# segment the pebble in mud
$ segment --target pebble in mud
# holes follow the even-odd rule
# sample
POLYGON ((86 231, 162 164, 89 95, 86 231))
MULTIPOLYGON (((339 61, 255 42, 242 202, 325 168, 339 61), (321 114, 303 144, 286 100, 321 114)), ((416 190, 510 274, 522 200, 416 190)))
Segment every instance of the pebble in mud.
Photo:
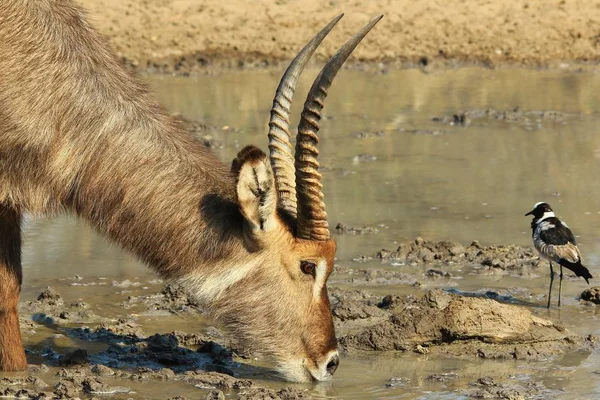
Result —
POLYGON ((597 304, 600 304, 600 287, 598 286, 594 286, 596 287, 592 287, 585 290, 581 293, 581 299, 587 301, 597 304))
POLYGON ((212 390, 214 391, 210 391, 204 398, 206 400, 225 400, 225 396, 223 392, 219 390, 212 390))
POLYGON ((98 365, 94 365, 91 369, 91 372, 101 376, 114 376, 115 372, 110 368, 100 364, 96 364, 98 365))
POLYGON ((58 361, 58 365, 63 366, 83 365, 89 362, 87 350, 83 349, 76 349, 75 351, 71 352, 60 357, 58 361))

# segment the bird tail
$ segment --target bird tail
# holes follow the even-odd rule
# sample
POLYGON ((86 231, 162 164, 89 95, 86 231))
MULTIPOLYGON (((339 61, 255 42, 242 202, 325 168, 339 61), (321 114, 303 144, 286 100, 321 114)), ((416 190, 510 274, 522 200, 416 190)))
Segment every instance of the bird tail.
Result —
POLYGON ((593 277, 590 272, 586 267, 581 264, 581 261, 577 261, 576 263, 572 263, 568 261, 564 260, 561 260, 560 265, 570 270, 576 274, 576 276, 584 278, 589 285, 589 279, 593 278, 593 277))

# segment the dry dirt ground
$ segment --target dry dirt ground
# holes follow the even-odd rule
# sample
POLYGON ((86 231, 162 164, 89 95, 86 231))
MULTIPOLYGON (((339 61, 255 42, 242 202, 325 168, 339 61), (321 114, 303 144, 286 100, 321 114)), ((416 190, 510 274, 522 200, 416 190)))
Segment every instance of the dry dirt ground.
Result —
POLYGON ((90 19, 99 30, 109 37, 117 51, 131 64, 142 70, 191 72, 208 66, 259 67, 290 59, 308 39, 336 15, 345 12, 345 17, 317 52, 316 59, 322 61, 357 30, 377 15, 384 14, 384 18, 356 51, 354 61, 363 61, 367 65, 411 66, 419 63, 446 66, 468 64, 545 66, 554 67, 566 64, 596 64, 600 59, 600 2, 584 0, 424 0, 414 1, 330 0, 262 0, 252 1, 230 0, 76 0, 89 10, 90 19))

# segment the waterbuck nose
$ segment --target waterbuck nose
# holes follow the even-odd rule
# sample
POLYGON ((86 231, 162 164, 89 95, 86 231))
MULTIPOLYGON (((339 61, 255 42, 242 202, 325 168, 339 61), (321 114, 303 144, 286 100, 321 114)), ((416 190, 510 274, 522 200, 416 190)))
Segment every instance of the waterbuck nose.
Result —
POLYGON ((326 366, 326 368, 327 372, 331 375, 333 375, 337 369, 339 364, 339 357, 337 353, 334 353, 329 360, 326 366))

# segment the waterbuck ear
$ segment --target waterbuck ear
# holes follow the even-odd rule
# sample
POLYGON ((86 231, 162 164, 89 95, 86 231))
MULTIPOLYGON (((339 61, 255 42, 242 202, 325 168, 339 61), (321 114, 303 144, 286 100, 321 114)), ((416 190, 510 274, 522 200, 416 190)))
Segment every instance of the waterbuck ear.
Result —
POLYGON ((275 187, 274 176, 269 159, 264 152, 253 146, 247 146, 239 152, 237 156, 232 163, 232 171, 236 177, 236 187, 238 203, 241 211, 246 220, 251 232, 256 233, 271 231, 276 225, 276 217, 277 197, 275 187))

